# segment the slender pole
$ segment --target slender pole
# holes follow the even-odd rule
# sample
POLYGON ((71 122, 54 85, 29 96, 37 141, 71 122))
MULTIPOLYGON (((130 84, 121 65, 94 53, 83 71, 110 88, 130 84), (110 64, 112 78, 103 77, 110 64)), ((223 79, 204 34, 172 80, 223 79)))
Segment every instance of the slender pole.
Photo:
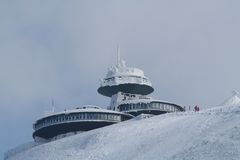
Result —
POLYGON ((121 63, 121 61, 120 48, 118 44, 117 49, 117 66, 120 67, 121 63))
POLYGON ((52 99, 52 112, 55 112, 55 108, 54 99, 52 99))

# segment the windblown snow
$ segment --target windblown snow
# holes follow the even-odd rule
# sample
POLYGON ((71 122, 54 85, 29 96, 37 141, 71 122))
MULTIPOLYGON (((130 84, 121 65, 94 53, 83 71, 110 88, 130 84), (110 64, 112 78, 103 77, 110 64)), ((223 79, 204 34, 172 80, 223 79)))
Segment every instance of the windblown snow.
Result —
MULTIPOLYGON (((8 160, 94 160, 240 160, 240 103, 232 103, 227 106, 218 107, 195 113, 195 112, 174 113, 156 116, 152 117, 148 116, 144 118, 137 118, 117 124, 83 133, 48 143, 36 146, 6 158, 8 160)), ((235 97, 234 101, 238 101, 239 99, 235 97)))

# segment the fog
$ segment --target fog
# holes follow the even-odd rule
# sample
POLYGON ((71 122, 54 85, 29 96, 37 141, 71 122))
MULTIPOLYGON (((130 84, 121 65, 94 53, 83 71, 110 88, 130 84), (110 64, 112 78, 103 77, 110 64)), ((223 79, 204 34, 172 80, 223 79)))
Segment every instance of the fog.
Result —
POLYGON ((42 116, 44 112, 51 109, 51 99, 55 100, 56 112, 67 108, 71 109, 86 104, 91 104, 105 107, 110 103, 109 98, 98 95, 99 78, 104 78, 108 67, 116 64, 117 55, 116 50, 119 43, 121 47, 121 55, 127 62, 128 66, 142 68, 153 84, 155 92, 151 95, 155 98, 174 102, 183 106, 189 106, 198 105, 202 108, 216 106, 230 96, 232 90, 240 90, 240 76, 238 72, 240 55, 240 9, 240 1, 234 0, 203 0, 199 1, 187 0, 126 0, 116 1, 104 0, 100 1, 94 0, 75 0, 65 1, 57 0, 45 1, 35 0, 24 1, 4 0, 0 2, 0 125, 1 129, 0 138, 0 154, 7 150, 27 141, 31 141, 32 125, 36 119, 42 116))

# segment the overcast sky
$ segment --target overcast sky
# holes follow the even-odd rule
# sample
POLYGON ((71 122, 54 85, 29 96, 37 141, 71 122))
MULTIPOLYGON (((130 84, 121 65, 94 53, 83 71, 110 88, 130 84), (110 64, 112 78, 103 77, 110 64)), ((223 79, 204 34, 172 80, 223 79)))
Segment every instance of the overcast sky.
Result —
POLYGON ((239 72, 240 64, 240 0, 234 0, 117 0, 50 0, 31 0, 27 1, 1 0, 0 5, 0 136, 0 154, 9 149, 21 144, 32 140, 32 123, 46 111, 51 109, 51 99, 55 99, 56 110, 60 111, 66 108, 70 109, 85 104, 99 105, 105 108, 111 100, 96 93, 99 85, 99 78, 104 78, 108 67, 116 64, 117 57, 116 52, 117 44, 120 44, 122 56, 127 62, 128 66, 141 68, 151 80, 155 89, 153 97, 186 106, 198 104, 203 108, 217 105, 230 96, 232 90, 240 90, 240 76, 239 72))

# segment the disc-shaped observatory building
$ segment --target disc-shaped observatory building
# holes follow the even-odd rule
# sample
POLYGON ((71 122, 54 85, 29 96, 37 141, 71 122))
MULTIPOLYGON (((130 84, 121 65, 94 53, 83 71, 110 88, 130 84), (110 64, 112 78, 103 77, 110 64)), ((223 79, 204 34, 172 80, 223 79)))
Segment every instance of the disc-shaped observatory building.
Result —
POLYGON ((97 91, 100 94, 111 98, 110 105, 105 109, 95 106, 89 106, 89 105, 70 110, 66 110, 62 112, 48 114, 41 118, 36 121, 33 125, 34 130, 33 134, 33 138, 37 141, 47 140, 47 141, 56 139, 79 133, 103 127, 124 121, 132 118, 141 114, 147 114, 156 115, 173 112, 180 112, 185 110, 181 106, 174 103, 154 99, 148 95, 154 91, 151 81, 147 78, 142 70, 137 68, 133 68, 127 67, 125 61, 121 60, 120 56, 120 52, 118 50, 118 61, 116 66, 109 68, 107 74, 105 78, 101 80, 100 85, 97 91))
POLYGON ((36 141, 47 140, 52 140, 62 138, 67 136, 76 134, 82 132, 92 130, 124 121, 132 118, 133 116, 125 113, 108 110, 95 106, 91 106, 87 105, 89 106, 85 106, 71 110, 66 110, 62 112, 57 113, 53 113, 37 120, 33 125, 34 130, 33 137, 36 141))
POLYGON ((127 67, 125 61, 121 60, 119 55, 118 62, 116 66, 109 68, 106 76, 103 80, 102 78, 100 86, 98 89, 99 94, 112 98, 108 109, 116 111, 130 114, 134 116, 137 116, 141 114, 150 114, 157 115, 165 113, 174 112, 180 112, 184 110, 181 106, 170 102, 158 100, 152 99, 154 98, 147 96, 154 91, 151 81, 146 77, 141 69, 127 67))

